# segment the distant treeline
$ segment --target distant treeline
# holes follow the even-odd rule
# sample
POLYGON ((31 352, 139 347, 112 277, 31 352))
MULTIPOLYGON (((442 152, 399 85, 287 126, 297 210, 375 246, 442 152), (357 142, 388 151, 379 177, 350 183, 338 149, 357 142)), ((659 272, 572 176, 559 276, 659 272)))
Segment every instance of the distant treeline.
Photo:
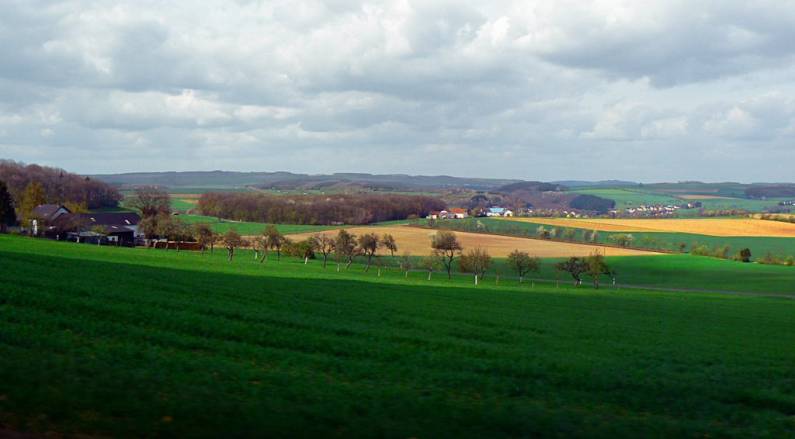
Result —
POLYGON ((0 180, 5 182, 15 202, 19 205, 23 192, 30 183, 40 183, 44 190, 44 195, 46 203, 71 203, 83 205, 90 209, 104 207, 115 207, 123 197, 115 188, 104 182, 77 175, 58 168, 46 167, 33 164, 29 165, 6 160, 0 160, 0 180))
POLYGON ((311 195, 288 197, 249 193, 206 193, 201 196, 198 203, 198 210, 205 215, 244 221, 290 224, 328 225, 341 223, 348 224, 367 224, 375 222, 404 219, 412 215, 425 216, 431 211, 445 209, 445 203, 439 199, 426 196, 400 195, 394 194, 379 195, 365 194, 311 195))
POLYGON ((770 186, 754 186, 750 187, 745 190, 746 195, 750 198, 778 198, 795 197, 795 185, 772 185, 770 186))

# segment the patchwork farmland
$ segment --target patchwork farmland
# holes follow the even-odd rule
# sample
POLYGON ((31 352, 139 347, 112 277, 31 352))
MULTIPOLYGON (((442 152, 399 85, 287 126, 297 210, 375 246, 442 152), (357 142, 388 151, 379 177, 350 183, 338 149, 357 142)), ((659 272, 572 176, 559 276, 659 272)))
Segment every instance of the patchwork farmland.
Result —
POLYGON ((622 232, 670 232, 687 233, 714 236, 780 237, 795 238, 795 224, 776 221, 746 218, 724 218, 714 219, 710 218, 696 219, 609 219, 599 218, 579 219, 534 217, 532 218, 510 218, 511 221, 522 221, 562 227, 568 227, 601 231, 622 232))
MULTIPOLYGON (((652 255, 656 253, 630 249, 593 245, 556 242, 534 239, 474 233, 460 232, 455 234, 465 249, 483 248, 492 256, 501 258, 506 257, 514 250, 525 251, 535 256, 547 258, 557 258, 574 256, 583 257, 596 252, 607 256, 629 256, 652 255)), ((380 235, 387 233, 393 235, 399 245, 399 253, 408 252, 417 256, 425 256, 432 253, 431 240, 436 231, 424 228, 405 226, 395 227, 356 227, 345 229, 354 234, 359 235, 370 233, 376 233, 380 235)), ((288 234, 291 239, 298 240, 305 239, 315 235, 315 233, 288 234)), ((319 232, 331 236, 336 235, 337 231, 331 231, 319 232)))

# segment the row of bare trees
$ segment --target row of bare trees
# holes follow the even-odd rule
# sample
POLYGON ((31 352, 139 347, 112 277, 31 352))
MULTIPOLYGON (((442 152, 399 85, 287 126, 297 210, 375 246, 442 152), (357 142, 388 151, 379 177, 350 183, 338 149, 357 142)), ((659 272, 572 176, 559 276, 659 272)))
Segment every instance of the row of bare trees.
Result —
POLYGON ((276 196, 259 193, 206 193, 201 196, 198 202, 198 210, 204 215, 236 220, 268 223, 324 225, 337 224, 368 224, 374 222, 404 219, 412 215, 423 216, 434 210, 441 210, 445 208, 445 203, 439 199, 427 196, 388 194, 344 194, 322 195, 276 196))

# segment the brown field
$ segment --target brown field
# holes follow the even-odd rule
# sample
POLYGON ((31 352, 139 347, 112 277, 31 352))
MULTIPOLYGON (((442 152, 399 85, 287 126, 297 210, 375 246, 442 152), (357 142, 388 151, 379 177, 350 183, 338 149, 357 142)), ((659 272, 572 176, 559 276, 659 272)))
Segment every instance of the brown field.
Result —
MULTIPOLYGON (((587 256, 597 251, 608 256, 653 255, 657 253, 627 249, 592 245, 567 243, 475 233, 455 232, 465 250, 480 247, 486 249, 492 257, 505 257, 514 250, 519 249, 539 257, 554 257, 587 256)), ((366 233, 376 233, 380 235, 387 233, 394 235, 399 249, 398 253, 408 252, 416 256, 423 256, 431 253, 431 237, 437 232, 433 230, 404 226, 395 226, 391 227, 358 227, 346 228, 349 232, 359 235, 366 233)), ((304 239, 316 233, 289 234, 290 239, 304 239)), ((330 230, 321 233, 335 235, 338 230, 330 230)))
POLYGON ((615 232, 673 232, 699 234, 712 236, 783 237, 795 237, 795 224, 781 222, 747 218, 683 219, 579 219, 532 217, 534 218, 512 218, 512 220, 546 224, 554 226, 578 228, 593 230, 615 232))

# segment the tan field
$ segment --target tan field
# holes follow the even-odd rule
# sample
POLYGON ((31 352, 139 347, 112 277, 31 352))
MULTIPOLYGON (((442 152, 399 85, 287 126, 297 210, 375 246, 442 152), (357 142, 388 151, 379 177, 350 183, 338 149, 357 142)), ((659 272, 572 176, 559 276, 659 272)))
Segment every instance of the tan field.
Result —
MULTIPOLYGON (((492 257, 505 257, 514 250, 518 249, 539 257, 556 257, 587 256, 597 251, 607 256, 654 255, 658 253, 619 248, 580 244, 564 243, 532 239, 463 232, 455 232, 465 250, 480 247, 487 250, 492 257)), ((431 253, 431 237, 437 232, 433 230, 404 226, 395 226, 391 227, 355 227, 345 229, 354 234, 375 233, 381 235, 388 233, 393 235, 399 248, 398 253, 408 252, 416 256, 427 255, 431 253)), ((290 239, 304 239, 316 233, 289 234, 290 239)), ((321 232, 332 236, 338 234, 337 229, 321 232)))
POLYGON ((510 220, 538 223, 562 227, 568 227, 611 232, 674 232, 699 234, 713 236, 782 237, 795 237, 795 224, 782 222, 748 218, 730 219, 719 218, 714 219, 586 219, 549 218, 532 217, 534 218, 514 218, 510 220))

